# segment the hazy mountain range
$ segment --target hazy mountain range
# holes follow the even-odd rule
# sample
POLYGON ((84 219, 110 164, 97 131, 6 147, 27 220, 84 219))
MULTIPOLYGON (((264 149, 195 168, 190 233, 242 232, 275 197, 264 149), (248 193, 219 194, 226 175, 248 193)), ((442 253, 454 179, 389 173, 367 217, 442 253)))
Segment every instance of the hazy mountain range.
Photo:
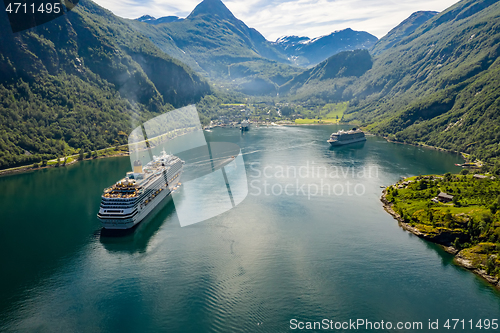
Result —
MULTIPOLYGON (((245 23, 237 19, 220 0, 203 0, 186 19, 195 22, 194 26, 206 23, 219 25, 225 21, 229 22, 228 29, 224 31, 216 29, 208 32, 214 44, 216 39, 220 39, 220 46, 227 48, 228 54, 235 51, 223 43, 228 37, 228 32, 236 35, 245 36, 240 42, 241 46, 248 48, 265 57, 288 64, 304 67, 315 65, 333 55, 342 51, 371 48, 378 40, 378 38, 366 32, 354 31, 350 28, 333 32, 328 35, 314 38, 294 36, 286 36, 279 38, 274 42, 267 41, 257 30, 249 28, 245 23), (268 49, 255 47, 262 43, 278 51, 278 54, 269 53, 268 49), (203 18, 208 19, 203 23, 203 18)), ((201 57, 197 52, 189 49, 184 50, 185 46, 190 46, 190 41, 186 42, 185 38, 196 39, 196 35, 204 35, 204 30, 190 30, 187 36, 179 37, 177 32, 179 25, 170 25, 170 36, 176 41, 175 45, 185 51, 190 51, 190 55, 195 58, 201 57)), ((157 19, 147 14, 135 20, 154 25, 184 21, 184 19, 174 16, 161 17, 157 19)), ((171 52, 174 56, 178 53, 166 48, 166 52, 171 52)), ((179 27, 185 28, 190 26, 187 22, 179 27)), ((169 30, 167 26, 164 32, 169 30)))
POLYGON ((182 21, 183 19, 179 17, 175 16, 170 16, 162 17, 158 18, 158 19, 149 15, 144 15, 136 19, 138 21, 150 24, 156 25, 164 23, 169 23, 173 22, 182 21))
POLYGON ((83 0, 71 13, 54 21, 22 33, 11 34, 5 17, 0 22, 3 33, 0 37, 0 168, 29 163, 62 154, 69 149, 96 149, 125 142, 132 121, 140 121, 178 106, 196 102, 213 91, 208 82, 254 96, 264 95, 278 97, 282 100, 322 103, 350 102, 343 119, 368 126, 371 131, 398 141, 429 144, 472 153, 484 159, 494 160, 500 153, 500 60, 500 2, 491 0, 463 0, 441 13, 416 12, 379 40, 367 33, 347 29, 317 38, 286 36, 274 42, 267 41, 259 32, 237 19, 220 0, 203 0, 185 20, 176 17, 156 18, 145 16, 137 20, 120 19, 89 0, 83 0))
POLYGON ((264 36, 235 17, 221 0, 203 0, 185 19, 167 23, 158 24, 156 20, 144 16, 130 23, 137 31, 146 36, 161 49, 171 56, 184 62, 201 74, 214 80, 223 81, 234 89, 253 95, 266 94, 276 94, 280 86, 302 71, 298 66, 306 67, 314 65, 341 51, 370 48, 379 39, 366 32, 358 32, 350 29, 334 32, 326 36, 312 39, 303 36, 298 42, 296 37, 281 38, 274 42, 267 41, 264 36))
POLYGON ((332 32, 331 34, 311 39, 307 37, 287 36, 279 38, 274 44, 283 52, 294 65, 307 66, 315 65, 340 52, 345 51, 349 51, 361 49, 368 49, 374 45, 378 40, 378 38, 366 32, 353 31, 352 29, 348 28, 343 30, 332 32))
POLYGON ((257 32, 235 18, 219 0, 205 0, 182 22, 165 24, 164 32, 171 35, 176 45, 182 45, 184 51, 198 61, 200 52, 207 53, 221 49, 218 41, 232 35, 247 36, 237 43, 242 49, 254 51, 248 58, 229 46, 202 67, 220 65, 220 73, 232 68, 239 71, 228 71, 229 79, 247 79, 246 83, 235 88, 245 92, 256 94, 273 91, 272 84, 281 95, 289 99, 311 99, 324 102, 351 101, 344 120, 357 121, 368 126, 372 132, 390 136, 393 140, 428 144, 471 153, 485 159, 496 158, 500 153, 499 71, 500 30, 500 3, 494 0, 463 0, 441 13, 420 11, 413 14, 379 40, 367 33, 345 29, 320 38, 286 36, 269 43, 257 32), (215 44, 205 43, 194 37, 189 25, 220 24, 220 19, 230 22, 241 29, 201 29, 196 31, 215 44), (307 66, 318 63, 315 67, 301 71, 291 70, 286 64, 307 66), (170 25, 189 32, 178 38, 178 30, 168 29, 170 25), (367 48, 369 52, 341 52, 367 48), (267 68, 261 72, 261 63, 267 63, 267 68), (276 67, 275 62, 283 63, 282 67, 276 67), (198 42, 188 42, 193 38, 198 42))

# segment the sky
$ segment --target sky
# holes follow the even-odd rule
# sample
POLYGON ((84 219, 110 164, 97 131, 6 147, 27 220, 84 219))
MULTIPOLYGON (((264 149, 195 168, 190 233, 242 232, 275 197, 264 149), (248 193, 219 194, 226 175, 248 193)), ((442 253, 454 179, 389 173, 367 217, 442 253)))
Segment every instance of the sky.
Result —
MULTIPOLYGON (((366 31, 380 38, 414 12, 421 10, 442 11, 459 1, 456 0, 314 0, 223 0, 224 4, 230 9, 237 18, 245 22, 248 26, 256 29, 269 40, 273 41, 282 36, 291 35, 306 36, 312 38, 329 34, 334 31, 349 28, 360 31, 366 31)), ((164 16, 173 16, 186 17, 202 0, 93 0, 106 9, 110 10, 117 16, 134 19, 146 14, 158 18, 164 16)))

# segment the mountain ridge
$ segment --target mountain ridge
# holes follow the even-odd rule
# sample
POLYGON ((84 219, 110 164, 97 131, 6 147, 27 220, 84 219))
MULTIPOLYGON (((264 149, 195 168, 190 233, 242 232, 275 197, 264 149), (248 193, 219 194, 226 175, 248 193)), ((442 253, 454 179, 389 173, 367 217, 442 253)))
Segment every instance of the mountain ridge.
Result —
POLYGON ((325 80, 318 79, 317 73, 322 73, 324 62, 298 75, 279 90, 284 93, 286 87, 293 87, 285 98, 314 103, 350 102, 342 120, 364 126, 372 133, 386 137, 398 142, 427 145, 472 154, 472 159, 477 157, 500 165, 500 54, 500 1, 484 0, 462 0, 439 14, 424 12, 415 13, 382 38, 374 48, 379 50, 373 57, 372 67, 359 77, 352 76, 348 77, 334 76, 325 80))
POLYGON ((370 49, 379 39, 365 31, 355 31, 350 28, 345 29, 336 31, 329 34, 313 38, 306 37, 288 36, 280 37, 274 44, 284 52, 289 57, 293 59, 293 63, 302 67, 306 67, 313 66, 340 52, 361 49, 370 49))
POLYGON ((370 48, 370 52, 375 56, 376 56, 382 53, 386 50, 394 46, 404 38, 408 36, 414 32, 418 28, 423 24, 438 14, 438 12, 432 11, 418 11, 413 13, 406 19, 394 28, 392 29, 376 43, 370 48))
POLYGON ((276 95, 279 87, 304 70, 295 66, 299 63, 306 66, 325 60, 334 53, 359 47, 368 48, 371 44, 364 45, 365 40, 360 42, 357 38, 362 35, 374 42, 377 38, 365 32, 358 32, 348 29, 317 38, 309 45, 291 47, 270 42, 254 28, 250 28, 242 21, 235 17, 221 0, 204 0, 196 6, 186 19, 180 21, 154 25, 147 21, 143 23, 136 20, 129 20, 131 26, 149 39, 164 52, 173 57, 186 63, 200 74, 223 86, 251 95, 276 95), (332 36, 338 41, 346 37, 352 41, 353 47, 348 47, 349 41, 339 46, 333 45, 332 36))
POLYGON ((180 21, 181 21, 185 19, 175 16, 167 16, 158 18, 158 19, 152 16, 148 15, 144 15, 140 17, 135 19, 137 21, 146 23, 156 25, 164 23, 168 23, 180 21))
POLYGON ((234 15, 224 4, 221 0, 204 0, 200 3, 199 3, 187 17, 186 19, 194 19, 200 16, 208 15, 209 16, 217 16, 223 19, 232 20, 238 20, 234 15))
POLYGON ((367 125, 371 132, 402 142, 422 143, 447 149, 469 153, 486 160, 497 159, 500 154, 499 142, 500 102, 500 2, 487 0, 481 1, 463 0, 428 20, 409 35, 401 40, 392 48, 385 51, 375 59, 373 68, 364 75, 350 90, 354 100, 346 112, 345 119, 359 121, 367 125))
POLYGON ((339 79, 342 78, 359 77, 372 68, 373 62, 368 50, 357 50, 353 51, 346 51, 338 53, 325 60, 316 66, 306 70, 289 81, 280 87, 280 94, 290 93, 294 94, 300 89, 308 85, 312 85, 321 84, 322 81, 339 79))

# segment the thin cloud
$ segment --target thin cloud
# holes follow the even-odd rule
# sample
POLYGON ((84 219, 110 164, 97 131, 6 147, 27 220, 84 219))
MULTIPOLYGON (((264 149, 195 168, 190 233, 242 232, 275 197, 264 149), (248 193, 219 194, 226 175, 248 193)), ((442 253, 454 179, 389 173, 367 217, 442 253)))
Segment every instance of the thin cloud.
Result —
MULTIPOLYGON (((455 4, 458 0, 427 0, 417 1, 401 0, 397 1, 391 0, 275 0, 268 1, 262 0, 225 0, 225 5, 232 11, 235 16, 260 32, 269 40, 275 40, 282 35, 296 35, 314 37, 328 34, 334 31, 349 28, 360 31, 366 31, 380 38, 406 18, 416 11, 425 10, 441 11, 455 4)), ((136 18, 146 14, 158 17, 174 15, 182 17, 186 17, 200 1, 196 0, 185 0, 181 2, 174 0, 149 0, 145 1, 135 0, 94 0, 95 2, 119 16, 127 18, 136 18)))

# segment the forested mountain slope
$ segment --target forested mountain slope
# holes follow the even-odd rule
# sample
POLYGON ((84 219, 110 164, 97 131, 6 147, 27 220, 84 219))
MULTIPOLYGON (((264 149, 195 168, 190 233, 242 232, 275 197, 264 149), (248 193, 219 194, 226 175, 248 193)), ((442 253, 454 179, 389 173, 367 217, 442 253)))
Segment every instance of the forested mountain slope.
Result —
POLYGON ((306 96, 314 95, 319 96, 323 94, 327 95, 326 99, 342 100, 343 89, 347 88, 372 67, 372 58, 367 50, 357 50, 355 51, 345 51, 332 56, 316 66, 301 73, 285 84, 280 87, 280 94, 288 94, 288 97, 305 95, 306 96))
POLYGON ((368 125, 371 132, 389 136, 394 140, 416 143, 420 142, 449 149, 468 152, 484 159, 496 158, 500 153, 500 2, 489 0, 472 1, 464 0, 428 20, 412 33, 379 56, 375 60, 372 68, 343 93, 352 100, 344 120, 355 120, 368 125))
POLYGON ((393 47, 398 43, 411 34, 419 27, 427 21, 439 13, 438 12, 430 11, 418 11, 413 14, 390 31, 382 38, 369 50, 372 55, 378 55, 387 50, 393 47))
POLYGON ((0 118, 0 168, 36 162, 73 152, 79 149, 97 149, 127 142, 127 134, 137 122, 177 107, 196 102, 211 90, 209 85, 188 67, 164 54, 145 37, 139 34, 121 19, 88 0, 82 0, 72 12, 44 25, 19 33, 11 34, 5 12, 0 13, 0 118))

